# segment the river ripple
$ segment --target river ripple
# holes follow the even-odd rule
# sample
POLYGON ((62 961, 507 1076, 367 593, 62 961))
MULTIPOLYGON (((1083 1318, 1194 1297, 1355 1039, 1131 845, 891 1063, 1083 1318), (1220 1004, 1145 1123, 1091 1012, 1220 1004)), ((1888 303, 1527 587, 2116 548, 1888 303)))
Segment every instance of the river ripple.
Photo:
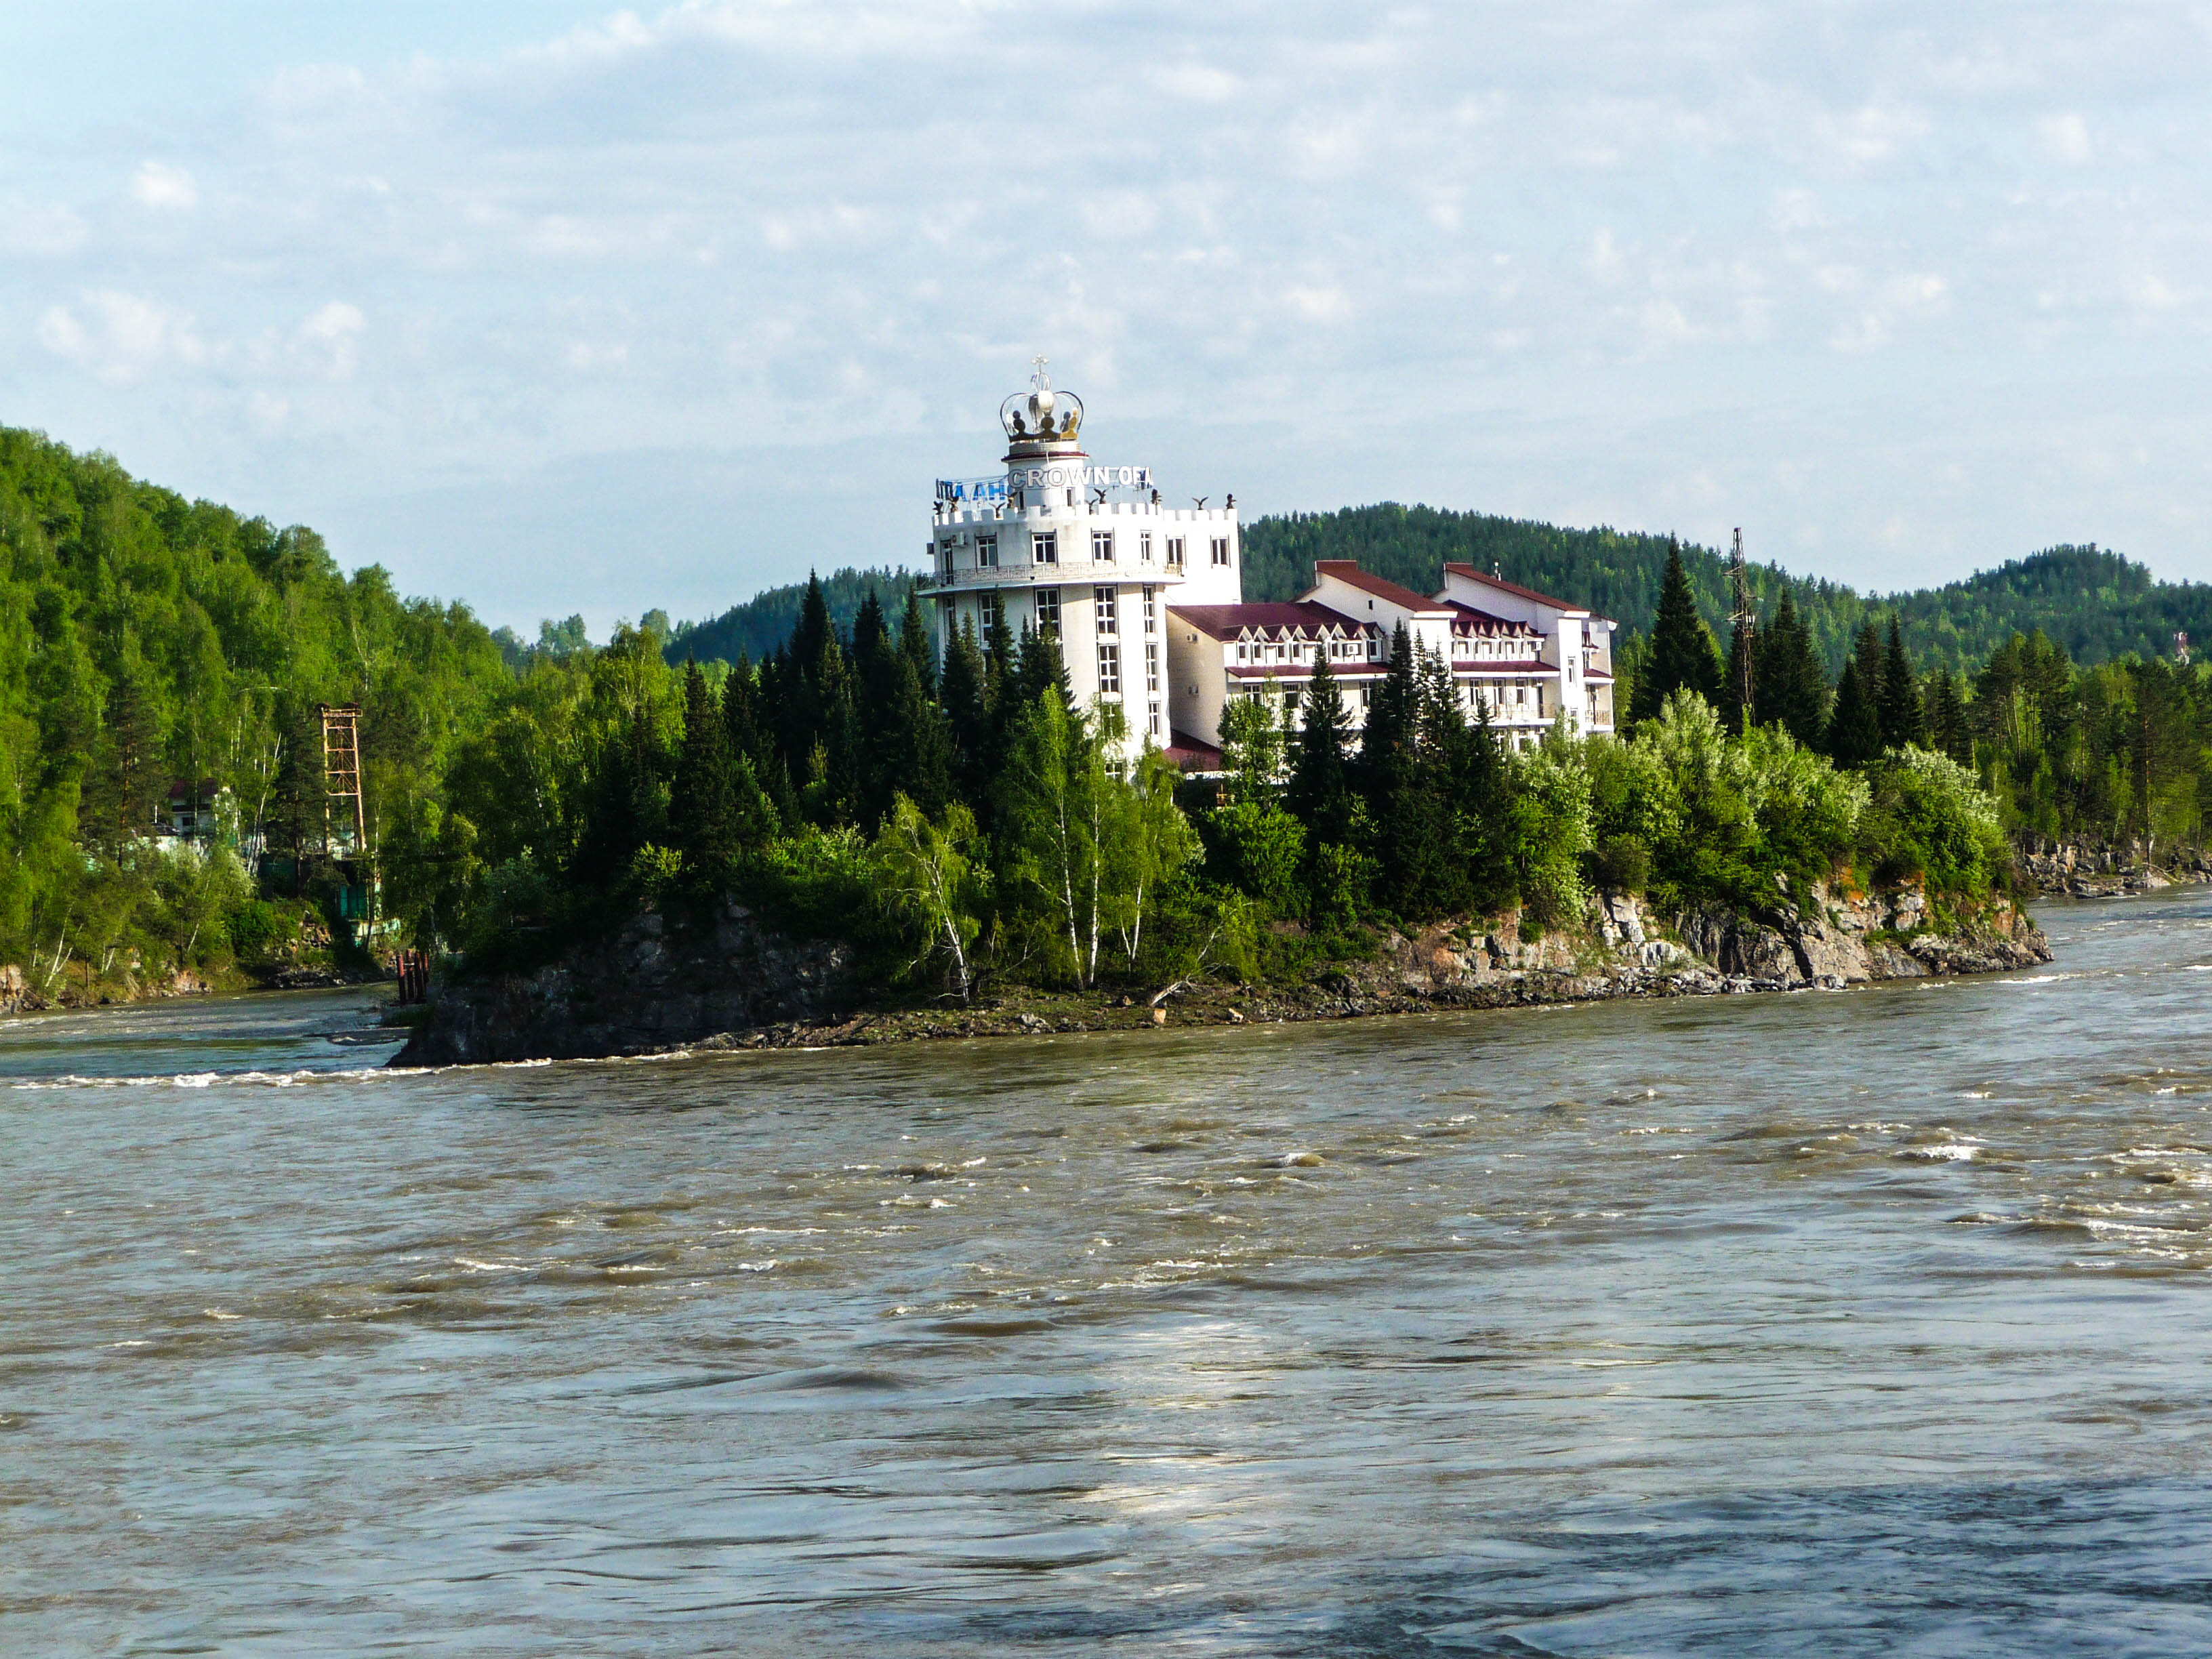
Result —
POLYGON ((27 1654, 1091 1654, 2166 1653, 2212 1650, 2212 900, 2191 890, 2153 899, 2045 907, 2058 960, 2038 973, 1848 992, 1234 1030, 380 1074, 359 995, 307 995, 22 1020, 0 1026, 0 1650, 27 1654))

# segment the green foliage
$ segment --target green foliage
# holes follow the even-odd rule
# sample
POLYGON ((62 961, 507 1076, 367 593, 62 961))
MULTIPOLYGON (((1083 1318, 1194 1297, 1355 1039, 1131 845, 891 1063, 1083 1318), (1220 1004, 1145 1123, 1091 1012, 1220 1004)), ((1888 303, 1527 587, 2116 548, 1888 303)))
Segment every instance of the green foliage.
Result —
POLYGON ((1626 744, 1595 740, 1586 745, 1594 846, 1593 872, 1613 884, 1636 885, 1619 878, 1642 867, 1649 890, 1664 908, 1712 899, 1741 902, 1768 902, 1777 874, 1823 880, 1855 850, 1854 836, 1868 793, 1863 781, 1800 744, 1779 726, 1755 727, 1742 738, 1728 733, 1717 713, 1701 696, 1680 691, 1626 744))
POLYGON ((974 816, 965 806, 956 803, 946 810, 942 823, 933 823, 902 792, 876 839, 875 850, 883 874, 882 899, 894 921, 920 946, 909 966, 918 969, 932 960, 942 960, 947 967, 952 990, 964 1003, 970 996, 975 978, 970 953, 980 930, 989 893, 988 870, 973 856, 981 849, 974 816))
POLYGON ((766 589, 708 622, 678 624, 666 636, 665 653, 672 665, 695 659, 702 662, 714 659, 734 664, 743 658, 755 662, 765 658, 790 637, 799 621, 810 586, 818 586, 829 626, 849 633, 863 605, 871 598, 902 607, 913 590, 913 573, 890 568, 860 569, 845 567, 820 580, 766 589))
POLYGON ((2010 866, 2009 848, 1996 804, 1977 785, 1972 775, 1948 757, 1920 749, 1892 750, 1866 772, 1872 799, 1860 826, 1863 852, 1877 880, 1888 883, 1923 876, 1931 891, 1981 896, 2010 866))
MULTIPOLYGON (((1862 623, 1878 610, 1896 612, 1906 650, 1921 664, 1968 672, 2013 635, 2045 631, 2075 660, 2094 665, 2166 653, 2177 629, 2212 642, 2212 584, 2157 581, 2145 568, 2105 550, 2067 545, 2051 548, 1941 586, 1880 598, 1830 581, 1792 577, 1776 565, 1752 563, 1747 573, 1760 615, 1771 617, 1786 591, 1826 677, 1838 673, 1862 623)), ((1445 562, 1468 562, 1529 587, 1574 598, 1638 636, 1651 632, 1672 538, 1602 527, 1582 529, 1417 506, 1384 503, 1324 514, 1261 518, 1247 526, 1242 543, 1247 598, 1291 599, 1310 588, 1314 560, 1346 558, 1417 592, 1436 592, 1445 562)), ((1693 544, 1680 552, 1699 615, 1716 630, 1724 629, 1731 607, 1723 554, 1693 544)), ((1792 725, 1802 742, 1810 732, 1792 725)))
POLYGON ((1652 718, 1674 693, 1687 690, 1717 704, 1720 699, 1723 668, 1711 632, 1700 615, 1679 549, 1671 538, 1650 635, 1649 654, 1635 681, 1628 717, 1631 725, 1652 718))
POLYGON ((263 958, 273 947, 236 854, 265 848, 298 875, 298 854, 321 846, 325 813, 317 703, 358 703, 369 835, 410 851, 383 871, 387 906, 420 914, 433 881, 425 849, 437 836, 439 790, 447 759, 513 681, 497 642, 464 608, 398 598, 380 568, 343 574, 313 531, 275 526, 134 480, 106 455, 79 455, 35 434, 0 428, 0 959, 21 963, 44 985, 91 990, 110 975, 185 965, 218 970, 234 957, 263 958), (155 815, 173 785, 223 819, 215 857, 188 868, 152 842, 155 815))

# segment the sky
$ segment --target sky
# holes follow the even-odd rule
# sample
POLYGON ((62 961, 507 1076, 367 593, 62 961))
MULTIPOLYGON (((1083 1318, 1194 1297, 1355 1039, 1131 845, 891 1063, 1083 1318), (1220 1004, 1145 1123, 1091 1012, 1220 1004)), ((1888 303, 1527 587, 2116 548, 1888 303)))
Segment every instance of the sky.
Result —
POLYGON ((2060 542, 2116 547, 2169 578, 2212 579, 2212 5, 1802 3, 1246 4, 744 0, 627 11, 541 0, 0 2, 0 421, 113 454, 140 477, 324 533, 342 565, 385 564, 404 591, 465 600, 495 626, 583 612, 595 634, 652 607, 699 618, 814 567, 921 562, 933 479, 988 473, 1002 453, 994 413, 1039 354, 1085 402, 1093 458, 1154 467, 1170 498, 1234 495, 1246 515, 1394 500, 1724 541, 1741 525, 1752 556, 1882 592, 1951 579, 2060 542))

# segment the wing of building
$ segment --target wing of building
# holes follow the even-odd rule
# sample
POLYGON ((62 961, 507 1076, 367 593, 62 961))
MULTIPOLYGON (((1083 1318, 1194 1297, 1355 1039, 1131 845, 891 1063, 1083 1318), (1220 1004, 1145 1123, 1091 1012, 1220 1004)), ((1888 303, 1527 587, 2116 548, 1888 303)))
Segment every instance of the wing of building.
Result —
POLYGON ((1420 648, 1445 662, 1465 708, 1486 709, 1494 728, 1516 746, 1532 744, 1563 714, 1571 731, 1613 731, 1612 621, 1465 564, 1446 564, 1440 591, 1425 596, 1337 560, 1316 562, 1314 586, 1295 603, 1243 601, 1240 536, 1233 495, 1219 506, 1167 507, 1148 467, 1094 465, 1081 447, 1083 405, 1071 392, 1052 389, 1040 358, 1030 392, 1007 398, 1000 411, 1008 441, 1005 477, 938 483, 930 547, 941 644, 968 626, 981 639, 1002 617, 1010 630, 1055 633, 1079 704, 1119 703, 1133 750, 1150 741, 1194 772, 1218 769, 1220 717, 1231 697, 1264 698, 1295 710, 1319 653, 1340 678, 1352 726, 1359 727, 1401 625, 1420 648))

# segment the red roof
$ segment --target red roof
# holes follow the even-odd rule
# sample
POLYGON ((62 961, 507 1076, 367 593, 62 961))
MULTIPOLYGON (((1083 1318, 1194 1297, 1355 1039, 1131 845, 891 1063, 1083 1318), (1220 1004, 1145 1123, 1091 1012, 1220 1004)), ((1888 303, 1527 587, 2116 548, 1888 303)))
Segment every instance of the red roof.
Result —
MULTIPOLYGON (((1300 679, 1310 677, 1313 665, 1310 659, 1277 664, 1225 664, 1224 672, 1233 678, 1243 679, 1300 679)), ((1341 680, 1387 676, 1389 663, 1362 659, 1330 661, 1331 672, 1341 680)))
POLYGON ((1504 618, 1455 601, 1446 601, 1444 607, 1454 613, 1455 628, 1463 622, 1483 624, 1491 629, 1534 635, 1538 630, 1526 622, 1504 618))
POLYGON ((1361 635, 1376 629, 1375 625, 1316 603, 1304 602, 1256 602, 1220 605, 1169 606, 1170 614, 1216 639, 1231 639, 1246 628, 1270 629, 1303 628, 1313 633, 1326 629, 1361 635))
POLYGON ((1504 580, 1500 577, 1482 572, 1471 564, 1448 562, 1443 568, 1446 572, 1474 580, 1534 602, 1566 612, 1586 616, 1589 614, 1587 607, 1577 605, 1504 580))
POLYGON ((1185 771, 1218 771, 1222 765, 1222 754, 1218 747, 1205 743, 1182 732, 1170 729, 1170 745, 1164 752, 1169 760, 1185 771))
POLYGON ((1360 569, 1354 560, 1316 561, 1315 567, 1316 587, 1322 577, 1327 575, 1400 607, 1424 614, 1436 614, 1444 608, 1436 600, 1360 569))

